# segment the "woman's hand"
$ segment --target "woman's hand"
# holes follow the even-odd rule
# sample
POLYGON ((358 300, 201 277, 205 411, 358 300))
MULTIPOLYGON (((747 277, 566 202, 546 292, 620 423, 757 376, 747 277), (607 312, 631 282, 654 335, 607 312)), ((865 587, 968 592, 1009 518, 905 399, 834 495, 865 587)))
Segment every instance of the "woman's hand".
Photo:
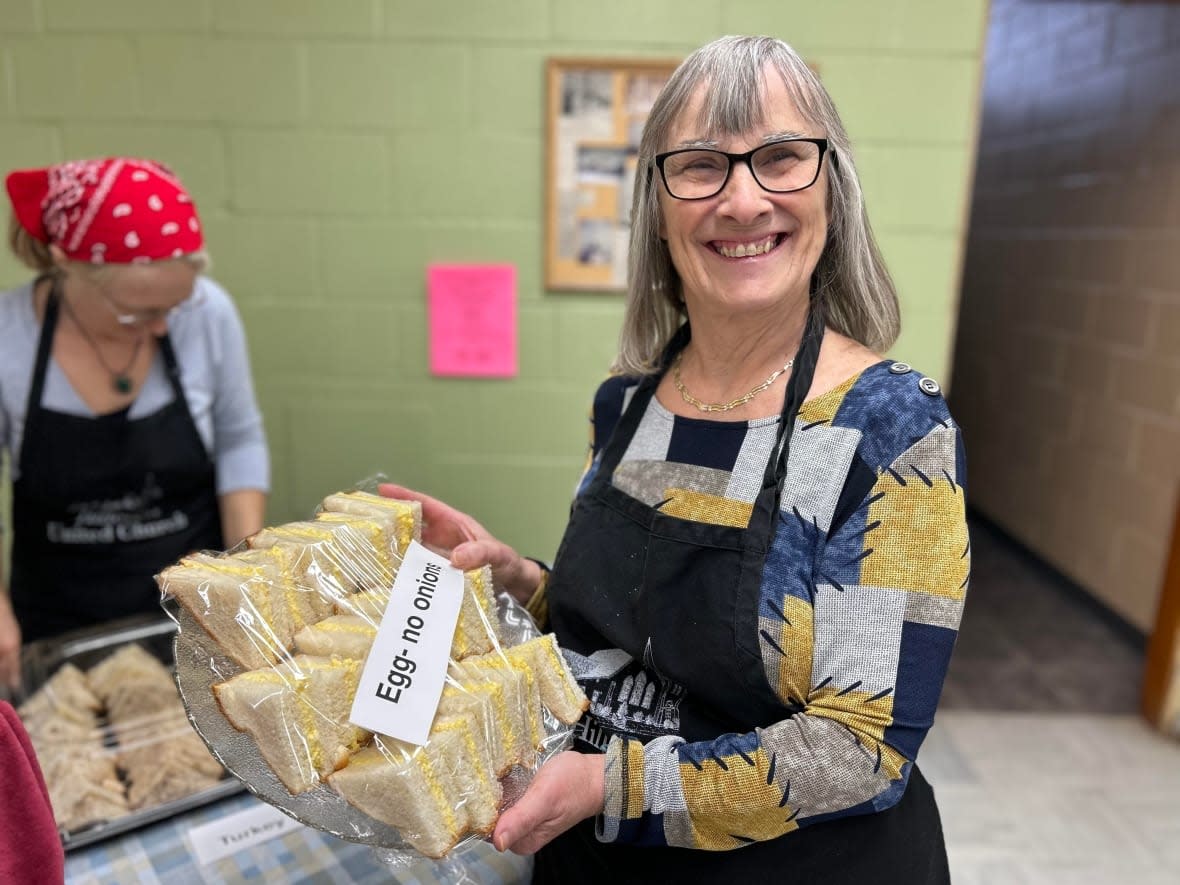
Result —
POLYGON ((518 802, 502 813, 493 833, 493 845, 500 851, 510 850, 517 854, 530 855, 579 822, 602 811, 604 803, 604 784, 605 756, 600 754, 584 754, 573 751, 564 751, 546 762, 518 802))
POLYGON ((13 612, 6 588, 0 585, 0 686, 14 692, 21 688, 21 661, 20 657, 21 639, 21 630, 13 612))
POLYGON ((428 547, 449 556, 453 567, 466 571, 487 565, 491 567, 496 585, 505 590, 520 603, 527 603, 540 584, 542 573, 537 563, 520 556, 514 549, 496 539, 474 518, 432 497, 392 483, 381 483, 377 489, 384 497, 421 502, 423 510, 423 542, 428 547))

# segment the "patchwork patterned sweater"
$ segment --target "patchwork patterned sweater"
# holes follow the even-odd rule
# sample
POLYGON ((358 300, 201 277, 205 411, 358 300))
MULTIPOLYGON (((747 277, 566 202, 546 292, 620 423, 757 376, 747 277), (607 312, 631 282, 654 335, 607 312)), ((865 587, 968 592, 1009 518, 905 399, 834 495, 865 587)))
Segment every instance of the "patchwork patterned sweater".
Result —
MULTIPOLYGON (((600 840, 721 850, 769 839, 830 818, 881 811, 900 801, 915 757, 933 718, 960 620, 970 569, 964 498, 964 459, 960 435, 935 384, 901 364, 881 362, 802 406, 792 439, 779 523, 762 579, 759 637, 765 674, 791 716, 749 732, 694 744, 675 736, 659 736, 645 744, 615 737, 607 748, 605 813, 599 820, 600 840)), ((630 495, 680 518, 745 527, 773 445, 779 418, 726 422, 674 416, 653 397, 612 481, 630 495)), ((634 388, 635 380, 615 376, 602 384, 595 397, 590 460, 578 492, 584 492, 596 472, 601 452, 634 388)))

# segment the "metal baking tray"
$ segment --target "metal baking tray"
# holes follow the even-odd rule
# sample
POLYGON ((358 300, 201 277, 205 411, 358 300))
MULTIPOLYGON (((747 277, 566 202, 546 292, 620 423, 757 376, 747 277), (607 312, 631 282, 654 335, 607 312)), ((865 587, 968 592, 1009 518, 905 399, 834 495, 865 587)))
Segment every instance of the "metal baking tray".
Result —
MULTIPOLYGON (((138 643, 174 671, 173 642, 177 624, 162 613, 158 616, 138 617, 110 622, 100 626, 30 643, 22 649, 23 690, 13 703, 17 706, 33 694, 64 664, 72 663, 84 672, 126 644, 138 643)), ((187 796, 75 830, 59 830, 64 848, 69 851, 158 822, 240 792, 244 789, 242 782, 228 774, 213 786, 187 796)))

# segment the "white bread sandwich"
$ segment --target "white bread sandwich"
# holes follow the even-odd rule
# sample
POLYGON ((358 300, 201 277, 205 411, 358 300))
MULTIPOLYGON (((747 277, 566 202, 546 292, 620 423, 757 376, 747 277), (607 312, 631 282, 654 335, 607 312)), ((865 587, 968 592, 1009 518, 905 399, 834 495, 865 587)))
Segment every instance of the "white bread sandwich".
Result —
POLYGON ((472 723, 474 739, 486 746, 489 765, 493 776, 498 778, 506 774, 513 764, 506 746, 503 723, 507 722, 514 735, 521 732, 520 726, 508 719, 508 707, 504 702, 503 688, 490 680, 463 685, 448 674, 434 719, 435 724, 452 717, 464 717, 472 723))
POLYGON ((503 792, 501 784, 496 775, 490 749, 478 722, 466 716, 457 715, 435 719, 430 730, 430 743, 455 731, 460 739, 452 751, 457 755, 451 760, 452 802, 465 807, 469 818, 469 830, 484 836, 490 835, 498 818, 503 792))
MULTIPOLYGON (((376 627, 366 618, 354 615, 334 615, 302 629, 294 638, 294 649, 300 653, 318 656, 336 656, 364 661, 376 637, 376 627)), ((357 594, 350 598, 357 598, 367 594, 357 594)))
POLYGON ((499 642, 498 618, 494 596, 494 587, 491 568, 485 567, 464 572, 464 593, 452 646, 452 657, 457 660, 492 651, 499 642))
POLYGON ((263 575, 275 575, 287 592, 284 601, 294 624, 312 623, 332 614, 331 600, 323 595, 313 582, 307 580, 307 564, 299 549, 280 544, 266 549, 244 549, 223 558, 226 563, 232 566, 240 565, 248 569, 256 569, 263 575))
POLYGON ((261 755, 287 789, 294 795, 312 789, 323 778, 346 764, 349 755, 369 739, 370 733, 351 724, 348 720, 361 672, 361 661, 342 658, 296 655, 288 662, 276 667, 246 671, 213 686, 213 692, 224 715, 233 727, 253 736, 261 755))
POLYGON ((531 766, 535 761, 537 744, 533 742, 533 700, 530 696, 530 685, 525 674, 500 658, 500 666, 480 665, 483 658, 493 658, 494 655, 471 657, 459 662, 452 662, 449 672, 460 684, 474 692, 492 694, 495 713, 495 726, 502 736, 504 752, 496 773, 501 774, 513 765, 531 766))
POLYGON ((265 562, 252 562, 200 553, 182 559, 179 563, 163 570, 156 578, 161 590, 173 596, 193 617, 230 658, 248 670, 279 661, 291 646, 294 634, 306 624, 304 602, 310 595, 284 582, 281 572, 265 562))
POLYGON ((329 601, 353 592, 392 585, 392 577, 387 552, 380 549, 380 539, 375 542, 372 531, 349 522, 317 521, 302 521, 266 528, 246 540, 250 548, 261 549, 282 545, 291 548, 305 565, 306 579, 329 601))
POLYGON ((312 522, 313 525, 324 526, 350 525, 353 531, 363 533, 375 553, 380 575, 389 575, 388 584, 395 578, 401 562, 401 557, 392 521, 381 517, 364 516, 348 513, 321 511, 312 522))
POLYGON ((557 644, 555 635, 550 633, 509 648, 504 649, 505 656, 514 664, 527 667, 537 680, 542 703, 558 720, 567 725, 577 722, 589 707, 589 701, 571 672, 557 644))
POLYGON ((527 664, 514 662, 498 651, 466 659, 463 663, 469 665, 469 672, 475 671, 484 674, 500 674, 515 681, 518 686, 523 706, 523 729, 528 749, 520 764, 531 766, 535 761, 535 749, 542 745, 546 731, 538 680, 527 664))
POLYGON ((125 815, 129 811, 123 788, 117 774, 114 758, 104 745, 105 734, 98 724, 101 702, 91 690, 84 673, 71 663, 66 663, 19 708, 18 712, 30 737, 47 785, 56 823, 67 830, 78 829, 88 824, 125 815))
POLYGON ((51 678, 18 708, 17 712, 28 727, 32 723, 56 721, 68 728, 74 726, 83 733, 96 727, 98 715, 102 708, 102 702, 93 692, 84 673, 72 663, 67 662, 58 668, 51 678))
POLYGON ((114 757, 127 783, 127 797, 130 809, 154 806, 210 787, 221 779, 224 771, 189 723, 170 672, 158 658, 136 643, 128 643, 87 671, 87 679, 103 702, 107 712, 109 736, 114 738, 114 757))
POLYGON ((148 716, 139 716, 131 720, 111 726, 111 732, 117 743, 117 764, 128 782, 127 793, 131 809, 150 807, 201 791, 218 782, 224 773, 220 764, 209 752, 204 743, 190 725, 178 697, 173 691, 173 707, 148 716))
POLYGON ((446 730, 432 737, 427 745, 419 747, 381 736, 375 737, 372 745, 355 754, 347 766, 328 776, 328 784, 346 801, 366 814, 395 828, 423 855, 437 859, 449 852, 470 829, 471 819, 467 803, 454 801, 459 792, 455 777, 455 761, 464 754, 463 737, 459 730, 446 730))
POLYGON ((379 626, 388 605, 391 593, 389 589, 376 589, 347 595, 334 600, 334 609, 338 615, 345 615, 359 618, 376 630, 379 626))
POLYGON ((321 504, 324 511, 345 513, 386 520, 396 542, 396 553, 399 557, 405 554, 411 540, 421 541, 422 525, 422 511, 420 502, 394 499, 362 491, 336 493, 325 498, 321 504))

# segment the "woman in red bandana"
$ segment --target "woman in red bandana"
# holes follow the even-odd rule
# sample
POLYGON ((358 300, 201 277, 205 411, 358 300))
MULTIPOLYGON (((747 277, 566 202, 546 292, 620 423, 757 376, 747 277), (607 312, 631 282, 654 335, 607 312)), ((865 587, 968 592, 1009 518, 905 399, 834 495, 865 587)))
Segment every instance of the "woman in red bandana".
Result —
POLYGON ((5 180, 12 207, 9 243, 15 255, 37 274, 32 281, 0 296, 0 452, 9 452, 13 485, 11 573, 0 573, 0 685, 19 684, 19 644, 109 619, 160 609, 153 573, 191 550, 224 548, 261 528, 270 473, 266 442, 252 386, 242 325, 228 294, 201 273, 208 263, 197 208, 181 183, 166 167, 140 158, 105 158, 11 172, 5 180))

